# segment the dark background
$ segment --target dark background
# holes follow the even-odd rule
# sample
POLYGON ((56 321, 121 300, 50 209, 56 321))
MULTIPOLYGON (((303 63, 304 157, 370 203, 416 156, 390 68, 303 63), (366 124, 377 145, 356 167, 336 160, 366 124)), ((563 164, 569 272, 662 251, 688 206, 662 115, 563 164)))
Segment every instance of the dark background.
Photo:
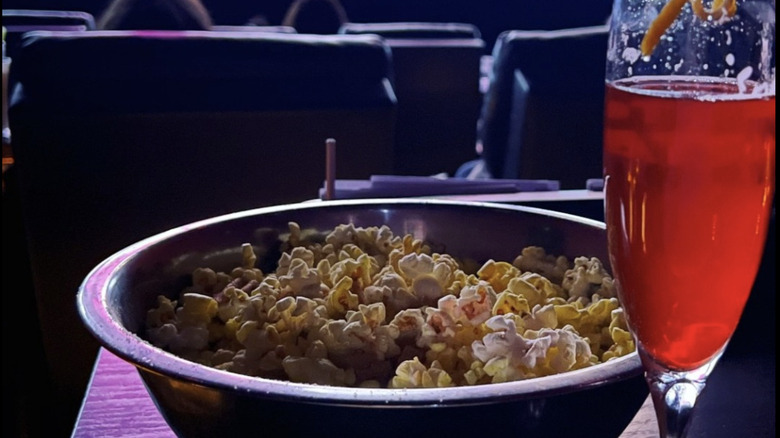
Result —
MULTIPOLYGON (((474 24, 479 28, 489 48, 502 30, 537 30, 589 26, 606 22, 611 10, 611 0, 559 0, 554 2, 535 0, 341 0, 351 22, 427 21, 436 22, 458 22, 474 24)), ((270 25, 280 25, 286 11, 293 0, 202 0, 217 25, 245 25, 253 16, 262 15, 270 25)), ((7 0, 3 2, 3 9, 48 9, 85 11, 98 16, 109 2, 104 0, 7 0)))
MULTIPOLYGON (((34 315, 34 298, 29 281, 19 283, 20 278, 30 278, 25 254, 17 250, 24 247, 23 226, 17 217, 18 200, 7 198, 4 190, 2 210, 3 218, 3 437, 68 436, 74 425, 77 406, 59 406, 49 398, 52 383, 47 380, 42 349, 36 340, 41 337, 35 317, 19 320, 18 314, 34 315)), ((758 423, 770 420, 774 430, 775 312, 775 222, 773 216, 764 260, 742 321, 727 352, 713 375, 712 383, 701 407, 707 413, 700 418, 713 419, 709 433, 720 427, 718 436, 733 436, 724 424, 741 424, 728 419, 739 417, 758 423), (729 395, 746 389, 754 393, 757 402, 737 411, 728 403, 729 395), (753 373, 741 381, 733 381, 729 375, 753 373)), ((479 27, 489 52, 499 32, 506 30, 550 29, 588 26, 605 22, 611 8, 610 0, 563 0, 552 2, 541 0, 341 0, 351 22, 382 22, 417 21, 470 23, 479 27)), ((253 17, 262 15, 270 25, 279 25, 292 0, 203 0, 217 25, 244 25, 253 17)), ((98 17, 107 4, 107 0, 5 0, 3 9, 49 9, 86 11, 98 17)), ((601 202, 534 205, 604 220, 601 202)), ((701 420, 692 426, 693 436, 707 436, 707 421, 701 420)), ((14 176, 3 175, 7 183, 14 184, 14 176)), ((68 339, 67 333, 62 333, 63 340, 68 339)))

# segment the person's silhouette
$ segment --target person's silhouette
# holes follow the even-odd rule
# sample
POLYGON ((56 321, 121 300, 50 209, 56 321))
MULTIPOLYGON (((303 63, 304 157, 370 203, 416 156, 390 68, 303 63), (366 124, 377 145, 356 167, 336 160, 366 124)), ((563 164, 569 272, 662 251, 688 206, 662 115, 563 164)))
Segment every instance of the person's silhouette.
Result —
POLYGON ((209 13, 200 0, 112 0, 100 16, 97 22, 97 28, 105 30, 210 30, 213 24, 209 13))
POLYGON ((297 33, 321 34, 336 34, 342 24, 346 23, 348 19, 345 9, 339 0, 295 0, 288 9, 283 20, 282 25, 290 26, 296 29, 297 33))

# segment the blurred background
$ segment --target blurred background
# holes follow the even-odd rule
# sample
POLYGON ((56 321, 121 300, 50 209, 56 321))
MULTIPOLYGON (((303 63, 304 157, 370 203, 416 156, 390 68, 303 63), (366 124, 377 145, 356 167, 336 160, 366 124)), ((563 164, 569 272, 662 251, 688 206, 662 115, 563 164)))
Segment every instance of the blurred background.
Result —
MULTIPOLYGON (((398 22, 402 21, 433 22, 455 22, 472 23, 479 28, 484 39, 491 45, 501 31, 512 29, 555 29, 588 26, 606 21, 612 6, 611 0, 600 0, 585 2, 566 0, 557 2, 553 5, 532 0, 428 0, 423 2, 412 0, 341 0, 351 22, 398 22)), ((262 20, 269 25, 280 25, 292 2, 288 0, 202 0, 217 25, 244 25, 251 21, 256 23, 262 20)), ((44 9, 75 10, 89 12, 96 16, 102 13, 109 1, 105 0, 9 0, 2 3, 4 9, 44 9)))
MULTIPOLYGON (((315 198, 324 176, 324 152, 303 158, 307 146, 319 147, 338 126, 339 177, 365 178, 373 174, 438 175, 503 178, 542 178, 560 181, 563 189, 585 189, 586 179, 601 177, 601 130, 604 56, 611 1, 465 0, 340 0, 344 15, 334 28, 293 20, 291 0, 202 0, 214 30, 234 32, 239 37, 182 36, 180 42, 148 35, 119 34, 103 37, 39 34, 22 49, 22 31, 52 30, 39 22, 16 24, 17 34, 11 35, 12 10, 75 11, 90 15, 85 34, 96 31, 109 0, 4 0, 2 25, 9 27, 7 54, 11 60, 8 91, 4 87, 3 178, 3 437, 68 437, 74 426, 98 347, 77 316, 74 299, 81 279, 105 257, 140 239, 184 223, 237 210, 315 198), (400 28, 367 27, 366 34, 385 34, 381 39, 352 38, 340 52, 310 35, 350 33, 339 26, 351 24, 400 24, 400 28), (260 26, 277 36, 246 36, 247 44, 236 44, 247 26, 260 26), (425 28, 403 35, 407 23, 427 23, 425 28), (6 127, 5 102, 10 104, 10 125, 6 127), (296 56, 278 52, 283 46, 296 56)), ((560 208, 602 220, 600 202, 560 208)))

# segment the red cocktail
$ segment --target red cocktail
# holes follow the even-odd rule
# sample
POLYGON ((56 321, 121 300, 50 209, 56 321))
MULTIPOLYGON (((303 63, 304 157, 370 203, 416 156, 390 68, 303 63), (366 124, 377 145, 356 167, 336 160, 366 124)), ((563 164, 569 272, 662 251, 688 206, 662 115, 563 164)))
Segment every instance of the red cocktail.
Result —
POLYGON ((775 167, 775 98, 758 90, 739 91, 736 80, 663 77, 636 77, 611 83, 607 86, 604 155, 606 186, 606 218, 612 267, 619 281, 620 296, 630 325, 645 353, 673 370, 690 370, 701 366, 722 351, 735 329, 752 286, 760 262, 773 198, 775 167))
POLYGON ((739 322, 761 260, 774 199, 775 171, 775 0, 614 0, 607 51, 604 154, 605 212, 611 266, 626 317, 644 367, 662 438, 684 438, 699 396, 739 322))

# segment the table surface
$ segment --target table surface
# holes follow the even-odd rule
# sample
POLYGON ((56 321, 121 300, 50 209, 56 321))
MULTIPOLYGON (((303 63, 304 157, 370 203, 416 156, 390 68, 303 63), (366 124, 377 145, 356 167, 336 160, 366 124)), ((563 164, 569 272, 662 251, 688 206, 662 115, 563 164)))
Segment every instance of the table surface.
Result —
MULTIPOLYGON (((753 291, 745 309, 741 322, 726 351, 717 365, 701 398, 691 426, 689 437, 775 437, 775 324, 774 223, 773 219, 767 251, 753 291)), ((71 438, 104 437, 164 438, 176 437, 157 409, 134 366, 102 348, 96 360, 91 379, 71 438)), ((659 436, 652 405, 648 398, 619 438, 653 438, 659 436)), ((597 194, 578 191, 579 193, 560 194, 549 198, 550 201, 591 200, 604 199, 597 194)), ((500 202, 545 201, 536 197, 510 197, 502 195, 500 202)), ((494 200, 489 197, 481 196, 477 200, 494 200)))

